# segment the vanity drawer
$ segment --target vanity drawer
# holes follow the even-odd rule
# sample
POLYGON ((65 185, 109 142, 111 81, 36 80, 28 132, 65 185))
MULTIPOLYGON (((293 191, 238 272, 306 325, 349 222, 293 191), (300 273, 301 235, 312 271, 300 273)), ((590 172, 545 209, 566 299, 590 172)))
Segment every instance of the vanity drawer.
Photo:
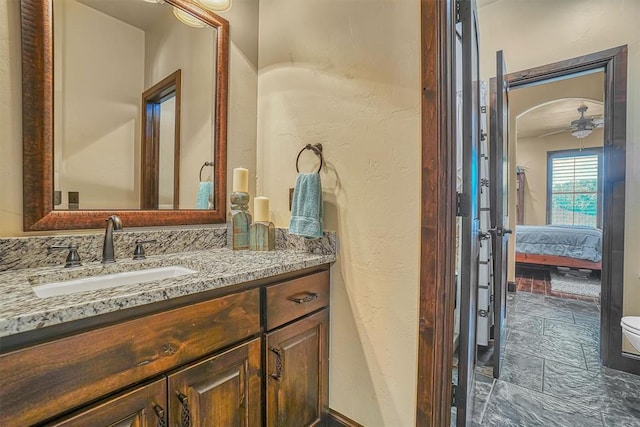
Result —
POLYGON ((267 330, 271 330, 284 324, 329 305, 330 277, 329 270, 321 272, 275 285, 266 288, 266 320, 267 330))
POLYGON ((0 390, 0 425, 30 425, 44 420, 54 414, 61 413, 120 389, 184 364, 260 332, 259 289, 253 289, 185 307, 144 317, 8 353, 0 356, 0 376, 2 383, 0 390))

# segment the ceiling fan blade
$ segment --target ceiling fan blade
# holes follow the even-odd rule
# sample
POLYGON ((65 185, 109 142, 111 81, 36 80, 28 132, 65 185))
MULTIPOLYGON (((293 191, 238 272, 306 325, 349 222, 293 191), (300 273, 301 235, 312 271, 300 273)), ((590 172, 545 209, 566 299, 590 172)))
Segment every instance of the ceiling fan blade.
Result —
POLYGON ((574 128, 566 128, 562 129, 547 133, 537 136, 537 138, 541 138, 557 134, 569 131, 573 129, 574 128))

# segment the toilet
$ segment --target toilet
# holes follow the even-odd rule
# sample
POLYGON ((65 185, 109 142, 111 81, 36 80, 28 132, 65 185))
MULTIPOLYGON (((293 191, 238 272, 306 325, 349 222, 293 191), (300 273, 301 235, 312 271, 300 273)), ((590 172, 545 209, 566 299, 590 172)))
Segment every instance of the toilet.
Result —
POLYGON ((622 318, 621 323, 622 330, 624 335, 637 350, 640 351, 640 316, 628 316, 622 318))

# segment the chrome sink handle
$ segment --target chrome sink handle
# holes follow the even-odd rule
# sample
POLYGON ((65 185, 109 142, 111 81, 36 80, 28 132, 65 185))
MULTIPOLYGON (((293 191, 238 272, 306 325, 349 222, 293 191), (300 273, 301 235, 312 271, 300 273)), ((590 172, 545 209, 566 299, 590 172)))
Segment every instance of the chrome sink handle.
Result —
POLYGON ((76 244, 69 244, 68 246, 60 245, 53 245, 48 247, 48 253, 59 250, 68 250, 69 252, 66 258, 65 263, 65 268, 70 268, 77 267, 81 266, 81 259, 78 253, 76 244))
POLYGON ((104 240, 103 245, 102 262, 103 264, 116 262, 115 261, 113 239, 113 231, 122 230, 122 222, 119 216, 115 215, 111 215, 106 221, 106 228, 104 240))

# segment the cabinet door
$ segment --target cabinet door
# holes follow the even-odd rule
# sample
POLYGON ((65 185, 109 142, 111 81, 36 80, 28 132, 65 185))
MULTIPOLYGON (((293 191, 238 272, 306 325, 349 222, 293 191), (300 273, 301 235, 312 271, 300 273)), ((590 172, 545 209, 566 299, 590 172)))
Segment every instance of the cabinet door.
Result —
POLYGON ((224 427, 259 426, 261 422, 261 349, 259 338, 228 351, 187 367, 169 376, 168 380, 169 406, 169 425, 173 427, 224 427))
POLYGON ((164 411, 166 400, 166 380, 162 379, 101 402, 96 405, 46 425, 50 427, 84 427, 88 426, 97 427, 161 427, 166 426, 166 415, 164 411))
POLYGON ((267 427, 284 427, 317 426, 326 424, 328 405, 328 309, 324 310, 270 333, 266 337, 267 427))

